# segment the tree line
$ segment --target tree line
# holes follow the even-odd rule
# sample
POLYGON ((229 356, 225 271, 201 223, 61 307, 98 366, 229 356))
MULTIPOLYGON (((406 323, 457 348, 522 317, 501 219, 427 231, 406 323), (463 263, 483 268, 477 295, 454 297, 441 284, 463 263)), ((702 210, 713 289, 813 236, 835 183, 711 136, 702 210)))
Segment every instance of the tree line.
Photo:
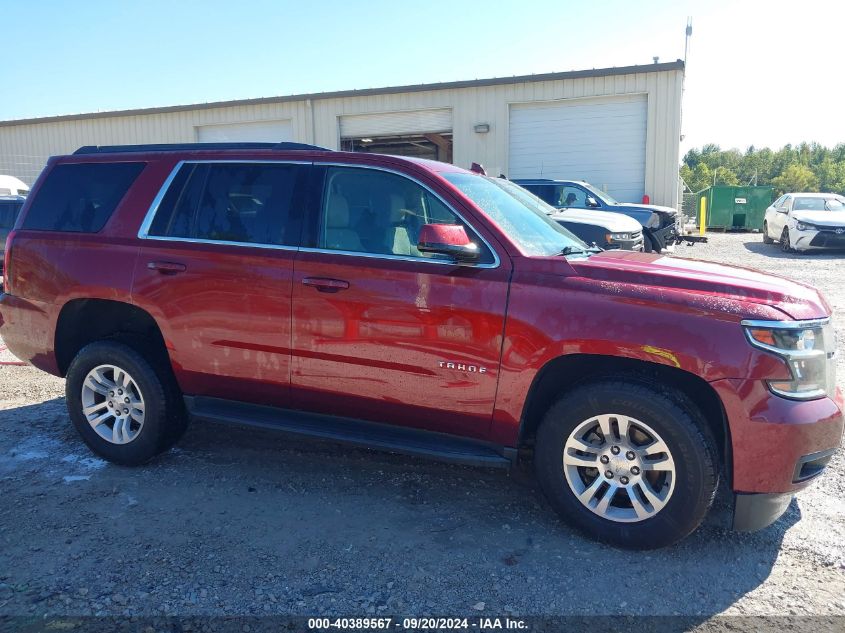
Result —
POLYGON ((816 192, 832 192, 845 195, 845 143, 841 143, 830 149, 817 143, 804 143, 794 146, 789 144, 776 151, 766 148, 758 149, 751 145, 744 153, 737 149, 722 150, 718 145, 708 144, 699 149, 690 149, 684 157, 680 172, 688 191, 697 192, 714 184, 737 185, 773 185, 776 196, 795 191, 816 192))

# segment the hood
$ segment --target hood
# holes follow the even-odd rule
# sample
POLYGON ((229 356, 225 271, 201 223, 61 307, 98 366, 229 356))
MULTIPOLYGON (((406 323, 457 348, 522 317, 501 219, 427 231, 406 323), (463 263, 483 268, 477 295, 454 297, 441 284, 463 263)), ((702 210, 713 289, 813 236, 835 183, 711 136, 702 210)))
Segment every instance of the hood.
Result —
POLYGON ((646 204, 628 203, 619 203, 618 206, 635 208, 648 210, 664 214, 677 215, 678 213, 677 209, 670 207, 646 204))
POLYGON ((667 291, 684 291, 702 296, 771 306, 793 319, 800 320, 827 317, 831 312, 830 307, 815 288, 781 277, 767 274, 751 269, 723 265, 711 262, 628 251, 606 251, 585 259, 570 259, 569 263, 579 275, 596 280, 647 287, 650 296, 659 296, 661 289, 667 291))
POLYGON ((636 232, 642 229, 641 224, 632 218, 628 216, 618 213, 580 209, 566 209, 550 216, 552 219, 583 224, 593 225, 602 227, 611 232, 636 232))
POLYGON ((794 220, 808 223, 819 226, 830 226, 845 227, 845 211, 807 211, 802 210, 798 211, 793 211, 792 216, 794 220))

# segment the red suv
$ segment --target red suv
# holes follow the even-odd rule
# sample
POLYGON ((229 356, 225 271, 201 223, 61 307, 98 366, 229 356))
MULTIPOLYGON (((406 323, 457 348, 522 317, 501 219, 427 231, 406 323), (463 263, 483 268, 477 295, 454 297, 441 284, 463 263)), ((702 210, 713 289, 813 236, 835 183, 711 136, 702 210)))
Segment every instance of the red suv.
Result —
POLYGON ((618 545, 639 548, 659 547, 683 538, 701 523, 724 476, 735 496, 734 526, 744 530, 765 527, 783 513, 793 494, 822 472, 841 440, 843 400, 834 379, 835 343, 828 304, 814 288, 759 272, 652 254, 594 249, 490 178, 442 163, 367 154, 334 152, 293 144, 84 147, 73 155, 51 159, 27 201, 6 246, 6 289, 0 297, 0 335, 16 355, 48 373, 65 377, 69 415, 85 442, 99 455, 120 464, 142 464, 178 441, 189 420, 241 423, 393 451, 485 466, 506 466, 520 459, 531 460, 549 501, 564 518, 593 536, 618 545))

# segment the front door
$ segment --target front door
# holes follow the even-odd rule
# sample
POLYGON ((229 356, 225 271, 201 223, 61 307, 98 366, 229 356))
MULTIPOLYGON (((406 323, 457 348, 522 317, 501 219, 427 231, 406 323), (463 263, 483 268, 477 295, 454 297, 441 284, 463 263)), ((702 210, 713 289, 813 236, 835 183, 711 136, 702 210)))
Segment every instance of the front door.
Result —
POLYGON ((279 406, 289 406, 290 386, 290 356, 291 288, 293 263, 301 232, 298 198, 306 166, 276 162, 200 162, 183 163, 146 229, 137 261, 133 291, 136 302, 152 314, 161 327, 180 386, 186 395, 202 395, 279 406))
POLYGON ((780 239, 783 231, 787 224, 789 219, 789 213, 793 200, 791 196, 787 196, 781 201, 781 206, 775 209, 776 212, 772 215, 770 222, 769 231, 770 236, 774 239, 780 239))
POLYGON ((295 407, 329 414, 484 438, 488 434, 496 392, 510 270, 489 245, 437 195, 414 180, 400 174, 371 168, 327 167, 324 172, 323 193, 311 248, 302 248, 296 259, 293 284, 292 396, 295 407), (475 266, 457 266, 451 261, 418 252, 416 245, 420 226, 431 223, 463 224, 485 254, 475 266))

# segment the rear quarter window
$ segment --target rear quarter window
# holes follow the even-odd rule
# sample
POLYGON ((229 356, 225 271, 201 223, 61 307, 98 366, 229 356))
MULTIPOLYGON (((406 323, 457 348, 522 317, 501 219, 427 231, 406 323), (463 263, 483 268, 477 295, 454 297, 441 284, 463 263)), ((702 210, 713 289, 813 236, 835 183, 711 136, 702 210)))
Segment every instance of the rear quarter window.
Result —
POLYGON ((146 164, 141 162, 119 163, 85 163, 56 165, 50 172, 33 200, 22 225, 22 229, 85 233, 94 233, 101 230, 146 164))

